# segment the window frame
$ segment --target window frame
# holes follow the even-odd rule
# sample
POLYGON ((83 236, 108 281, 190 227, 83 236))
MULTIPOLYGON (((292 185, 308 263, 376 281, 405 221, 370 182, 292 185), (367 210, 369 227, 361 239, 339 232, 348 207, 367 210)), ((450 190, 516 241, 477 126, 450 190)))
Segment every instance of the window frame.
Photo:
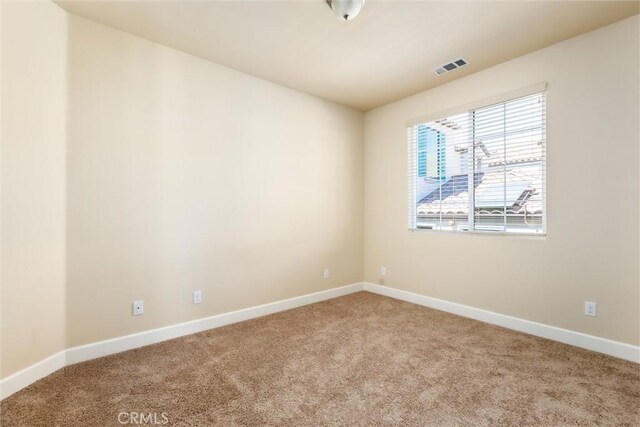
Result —
MULTIPOLYGON (((409 148, 407 152, 408 160, 408 167, 407 171, 409 187, 407 193, 409 199, 408 212, 409 221, 408 231, 442 234, 473 235, 490 235, 526 238, 545 239, 548 234, 547 221, 548 206, 547 199, 548 153, 548 134, 546 100, 548 83, 543 82, 524 88, 508 92, 443 111, 412 119, 406 122, 408 143, 411 143, 410 131, 412 127, 431 122, 450 116, 471 112, 483 108, 524 97, 541 93, 545 100, 544 123, 543 133, 544 141, 544 175, 542 179, 542 193, 543 207, 540 232, 530 231, 484 230, 474 228, 469 230, 474 221, 470 220, 466 230, 427 228, 418 228, 417 223, 416 184, 418 177, 417 173, 412 174, 413 170, 417 171, 417 166, 412 165, 413 161, 417 160, 417 147, 413 148, 414 156, 409 148)), ((474 192, 469 197, 470 209, 467 217, 474 216, 475 207, 474 192)), ((473 165, 470 173, 474 173, 473 165)))

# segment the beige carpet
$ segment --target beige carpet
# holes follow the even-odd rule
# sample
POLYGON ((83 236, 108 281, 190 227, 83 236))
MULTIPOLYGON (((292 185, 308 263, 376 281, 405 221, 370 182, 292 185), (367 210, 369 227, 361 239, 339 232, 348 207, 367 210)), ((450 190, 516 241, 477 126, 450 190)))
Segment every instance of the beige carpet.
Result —
POLYGON ((364 292, 71 366, 33 384, 2 402, 1 426, 118 426, 118 415, 125 422, 132 412, 155 415, 153 420, 161 424, 163 412, 170 425, 205 425, 300 426, 337 425, 360 426, 386 425, 443 426, 466 425, 640 425, 640 366, 632 363, 373 294, 364 292))

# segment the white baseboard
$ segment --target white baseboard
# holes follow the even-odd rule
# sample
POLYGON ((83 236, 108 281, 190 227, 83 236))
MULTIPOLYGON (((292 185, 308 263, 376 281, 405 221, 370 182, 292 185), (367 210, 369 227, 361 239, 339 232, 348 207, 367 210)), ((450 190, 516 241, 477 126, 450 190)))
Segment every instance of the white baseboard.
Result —
POLYGON ((389 287, 366 282, 364 282, 364 290, 374 293, 432 308, 514 330, 549 339, 634 362, 640 363, 640 347, 620 342, 531 321, 468 306, 389 287))
POLYGON ((275 313, 334 298, 363 290, 363 283, 357 283, 340 287, 266 304, 221 314, 186 322, 115 338, 75 347, 66 350, 66 364, 69 365, 124 351, 207 330, 275 313))
POLYGON ((363 283, 353 284, 266 304, 212 316, 169 326, 70 348, 55 354, 0 381, 0 400, 5 398, 38 380, 54 372, 63 367, 84 361, 101 357, 187 335, 291 309, 361 291, 365 288, 363 283))
POLYGON ((363 290, 428 307, 560 342, 635 362, 640 364, 640 347, 505 315, 371 283, 357 283, 353 284, 266 304, 129 335, 71 348, 57 353, 0 381, 0 400, 7 397, 38 380, 53 373, 62 367, 183 336, 271 314, 338 297, 363 290))
POLYGON ((65 351, 63 350, 48 357, 28 367, 5 378, 0 381, 0 400, 5 398, 18 391, 24 388, 38 380, 47 376, 64 367, 66 363, 65 355, 65 351))

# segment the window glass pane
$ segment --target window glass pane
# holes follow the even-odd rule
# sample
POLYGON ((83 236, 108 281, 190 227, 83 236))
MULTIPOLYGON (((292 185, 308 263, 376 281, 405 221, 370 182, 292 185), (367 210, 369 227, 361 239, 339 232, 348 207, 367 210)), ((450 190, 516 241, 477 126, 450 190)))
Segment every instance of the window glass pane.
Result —
POLYGON ((544 233, 545 137, 545 115, 544 94, 536 94, 414 126, 415 175, 410 183, 415 210, 410 220, 415 227, 439 230, 462 231, 487 231, 544 233))
POLYGON ((425 129, 424 136, 426 155, 426 163, 425 174, 416 180, 416 223, 418 228, 446 230, 468 229, 469 192, 468 194, 469 150, 468 138, 469 134, 468 115, 464 113, 421 126, 425 129))

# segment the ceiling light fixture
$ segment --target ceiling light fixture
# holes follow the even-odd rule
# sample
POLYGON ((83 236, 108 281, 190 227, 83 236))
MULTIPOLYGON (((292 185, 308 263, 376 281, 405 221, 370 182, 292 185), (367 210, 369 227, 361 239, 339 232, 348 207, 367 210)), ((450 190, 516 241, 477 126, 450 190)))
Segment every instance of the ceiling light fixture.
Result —
POLYGON ((358 16, 364 4, 365 0, 327 0, 327 3, 332 10, 334 14, 342 20, 346 21, 351 20, 358 16))

